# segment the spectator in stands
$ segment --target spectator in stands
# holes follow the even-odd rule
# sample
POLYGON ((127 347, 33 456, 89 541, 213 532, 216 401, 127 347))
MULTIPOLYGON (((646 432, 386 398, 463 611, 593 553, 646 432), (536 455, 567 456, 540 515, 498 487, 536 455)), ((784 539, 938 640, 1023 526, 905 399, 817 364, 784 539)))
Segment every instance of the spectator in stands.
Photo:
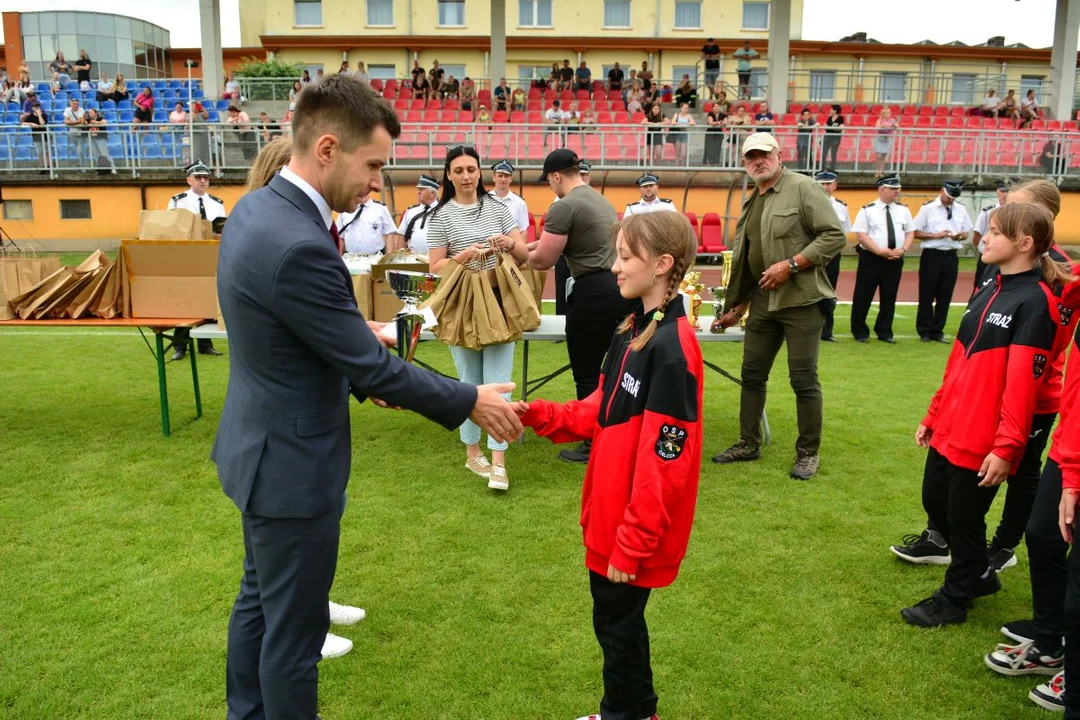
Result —
POLYGON ((519 87, 513 91, 511 107, 513 111, 525 111, 527 100, 525 90, 519 87))
POLYGON ((801 112, 797 124, 798 129, 796 142, 797 158, 797 168, 800 170, 806 170, 810 169, 811 151, 811 145, 813 137, 814 128, 817 124, 816 120, 812 115, 809 109, 804 108, 801 112))
POLYGON ((675 92, 675 102, 680 105, 685 104, 689 105, 691 108, 696 107, 697 93, 697 89, 693 84, 688 74, 684 74, 675 92))
POLYGON ((426 77, 426 71, 420 64, 418 60, 414 60, 411 72, 412 83, 414 87, 421 77, 426 77))
POLYGON ((676 162, 681 165, 686 163, 688 146, 688 127, 697 124, 690 112, 690 105, 686 103, 681 103, 678 111, 672 117, 670 123, 672 127, 668 133, 668 141, 674 145, 676 153, 676 162))
POLYGON ((494 89, 493 94, 495 102, 495 110, 498 111, 508 112, 511 99, 513 92, 507 84, 506 77, 501 77, 498 86, 494 89))
POLYGON ((133 102, 134 110, 134 123, 152 123, 154 104, 153 92, 150 86, 146 86, 142 90, 136 97, 133 102))
POLYGON ((115 102, 120 102, 129 99, 129 94, 124 76, 120 73, 117 73, 115 77, 112 98, 115 102))
POLYGON ((597 120, 595 114, 591 106, 589 106, 581 113, 580 122, 581 125, 586 126, 597 125, 597 120))
POLYGON ((571 67, 568 59, 564 59, 563 63, 563 67, 559 69, 559 90, 573 90, 573 83, 575 75, 574 69, 571 67))
POLYGON ((984 117, 995 117, 1002 104, 996 94, 996 89, 990 87, 986 94, 979 109, 981 113, 984 117))
POLYGON ((422 99, 426 101, 432 97, 432 88, 430 82, 425 74, 419 74, 412 84, 413 99, 422 99))
POLYGON ((325 74, 323 68, 319 68, 316 73, 314 80, 315 83, 319 83, 325 78, 325 74))
POLYGON ((626 91, 636 83, 640 82, 638 78, 636 69, 631 68, 629 72, 629 75, 623 84, 624 92, 624 103, 625 101, 625 95, 626 91))
POLYGON ((626 109, 628 113, 644 112, 643 105, 646 96, 638 81, 635 81, 633 85, 626 95, 626 109))
POLYGON ((607 76, 608 84, 607 88, 609 91, 614 90, 622 91, 622 89, 624 78, 624 74, 620 66, 619 62, 615 62, 613 68, 608 72, 607 76))
POLYGON ((722 115, 721 120, 725 119, 731 112, 731 104, 727 98, 726 92, 720 88, 720 84, 718 83, 714 97, 715 98, 714 109, 717 109, 722 115))
POLYGON ((728 116, 725 122, 726 127, 731 131, 728 141, 738 147, 740 146, 746 133, 753 127, 753 119, 749 114, 747 106, 743 103, 740 103, 732 114, 728 116))
POLYGON ((109 150, 106 129, 107 122, 96 109, 92 108, 86 111, 86 121, 91 155, 99 171, 103 171, 103 165, 108 165, 112 174, 116 174, 116 166, 109 150))
POLYGON ((295 109, 295 104, 290 104, 289 108, 285 114, 282 121, 281 130, 282 137, 287 138, 292 138, 293 134, 292 122, 295 109))
POLYGON ((20 65, 18 69, 18 78, 17 82, 25 84, 30 83, 29 68, 25 65, 20 65))
POLYGON ((267 112, 264 111, 260 113, 260 121, 258 130, 264 144, 269 143, 276 138, 281 136, 281 132, 280 127, 275 119, 271 118, 267 112))
POLYGON ((823 138, 822 159, 823 166, 827 168, 835 168, 837 164, 837 154, 845 121, 841 111, 841 105, 833 104, 830 109, 830 113, 826 121, 826 130, 823 138), (831 162, 829 158, 831 153, 831 162))
POLYGON ((751 47, 750 41, 745 41, 743 47, 733 53, 733 57, 737 60, 736 67, 738 76, 739 88, 739 98, 751 99, 751 78, 753 65, 752 61, 760 57, 759 53, 751 47))
MULTIPOLYGON (((200 100, 194 100, 190 112, 190 120, 195 123, 206 122, 209 118, 209 114, 200 100)), ((208 156, 208 153, 202 156, 208 156)))
POLYGON ((177 101, 174 106, 174 110, 170 112, 168 120, 170 124, 186 124, 188 120, 187 114, 184 109, 183 102, 177 101))
POLYGON ((485 123, 489 124, 493 122, 492 116, 488 109, 485 105, 479 105, 475 118, 475 123, 485 123))
POLYGON ((669 124, 669 120, 663 113, 660 103, 654 103, 649 109, 641 124, 648 126, 646 132, 646 140, 647 148, 651 148, 652 163, 657 164, 663 160, 664 136, 664 125, 669 124))
POLYGON ((548 124, 553 125, 564 125, 570 117, 570 113, 561 108, 561 104, 559 100, 554 100, 551 107, 545 112, 545 119, 548 124))
POLYGON ((757 113, 754 117, 754 123, 758 132, 772 132, 775 124, 775 116, 770 110, 767 102, 763 102, 759 104, 757 113))
POLYGON ((581 115, 578 102, 572 100, 566 110, 567 116, 564 121, 564 124, 569 125, 576 125, 580 122, 581 115))
MULTIPOLYGON (((25 116, 31 113, 32 111, 33 104, 38 101, 36 94, 36 89, 32 86, 25 90, 26 98, 22 104, 21 111, 21 115, 25 116)), ((22 122, 21 117, 19 122, 22 122)))
POLYGON ((592 76, 591 71, 587 66, 586 62, 582 61, 579 65, 579 68, 575 71, 575 75, 577 82, 576 89, 579 91, 589 91, 591 94, 592 84, 592 76))
POLYGON ((63 123, 68 128, 70 141, 75 147, 78 161, 81 165, 84 159, 88 154, 88 145, 85 127, 87 123, 85 110, 81 108, 79 99, 73 96, 69 101, 69 107, 64 110, 63 117, 63 123))
POLYGON ((2 92, 0 92, 0 102, 5 103, 18 103, 21 107, 24 103, 27 97, 22 88, 17 86, 15 81, 10 77, 5 79, 2 92))
POLYGON ((652 88, 653 84, 654 74, 648 68, 648 61, 642 61, 642 67, 637 73, 637 79, 641 82, 643 89, 647 92, 652 88))
POLYGON ((49 71, 59 77, 60 82, 64 85, 71 81, 71 74, 73 70, 72 66, 65 60, 63 51, 57 51, 54 61, 49 64, 49 71))
POLYGON ((468 111, 472 111, 477 98, 477 95, 474 81, 469 77, 465 77, 462 82, 459 96, 460 106, 462 110, 468 111))
POLYGON ((250 128, 250 119, 246 112, 242 111, 237 105, 231 104, 228 109, 228 116, 224 122, 232 128, 245 160, 249 161, 253 160, 256 154, 256 149, 254 139, 254 133, 250 128))
POLYGON ((312 79, 308 70, 304 69, 300 82, 302 86, 306 86, 312 83, 312 79))
POLYGON ((1018 122, 1019 118, 1019 107, 1014 90, 1010 89, 999 107, 998 114, 998 118, 1008 118, 1018 122))
POLYGON ((1034 89, 1029 89, 1025 97, 1021 102, 1020 114, 1021 122, 1020 128, 1030 127, 1032 121, 1039 118, 1040 112, 1034 89))
POLYGON ((225 84, 225 90, 221 97, 223 99, 239 101, 241 97, 239 83, 236 78, 235 73, 229 72, 227 80, 225 84))
POLYGON ((96 96, 97 103, 102 103, 112 99, 115 86, 113 82, 109 80, 105 73, 101 72, 97 85, 96 96))
POLYGON ((723 151, 723 145, 725 130, 725 123, 730 105, 724 98, 722 107, 720 102, 715 103, 706 115, 706 123, 708 127, 706 131, 703 163, 707 165, 720 165, 723 151))
POLYGON ((715 93, 714 86, 717 82, 719 75, 721 50, 715 43, 713 38, 708 38, 701 50, 700 58, 704 61, 704 82, 712 94, 710 98, 714 99, 718 96, 715 93))
POLYGON ((50 94, 53 99, 55 99, 56 94, 63 91, 63 83, 59 73, 54 73, 50 85, 50 94))
POLYGON ((338 74, 350 74, 349 64, 347 61, 343 61, 339 69, 338 74))
POLYGON ((82 48, 79 59, 75 62, 73 67, 76 72, 76 79, 82 92, 86 92, 90 91, 90 75, 92 66, 92 62, 86 50, 82 48))
POLYGON ((304 86, 302 81, 296 81, 291 89, 289 94, 289 98, 290 102, 295 102, 298 96, 302 91, 304 86))
POLYGON ((357 68, 354 74, 355 77, 362 82, 370 84, 370 78, 365 66, 365 62, 359 61, 357 65, 357 68))
POLYGON ((42 167, 47 171, 50 166, 50 160, 46 144, 49 119, 48 115, 43 109, 41 103, 35 96, 31 96, 29 112, 23 114, 20 118, 20 125, 31 128, 32 141, 36 147, 37 154, 42 163, 42 167))
POLYGON ((1049 140, 1043 147, 1039 154, 1038 161, 1048 175, 1054 175, 1059 153, 1059 148, 1053 140, 1049 140))
POLYGON ((442 91, 444 99, 457 99, 460 92, 460 84, 453 74, 450 74, 442 87, 442 91))
POLYGON ((441 98, 442 88, 444 82, 445 70, 439 66, 438 60, 433 60, 431 69, 429 72, 429 82, 431 87, 430 94, 430 98, 441 98))
POLYGON ((893 148, 894 136, 898 125, 889 108, 884 107, 875 126, 876 132, 873 142, 873 150, 876 160, 876 174, 880 177, 884 175, 884 167, 893 148))

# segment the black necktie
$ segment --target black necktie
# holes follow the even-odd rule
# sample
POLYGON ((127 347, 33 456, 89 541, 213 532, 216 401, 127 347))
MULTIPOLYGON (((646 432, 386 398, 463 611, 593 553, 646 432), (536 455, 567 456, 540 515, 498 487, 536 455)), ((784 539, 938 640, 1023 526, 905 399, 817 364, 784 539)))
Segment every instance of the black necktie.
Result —
POLYGON ((205 220, 207 217, 204 204, 204 199, 201 197, 199 197, 199 210, 200 218, 205 220))
POLYGON ((423 229, 426 223, 426 217, 431 209, 429 206, 425 206, 424 210, 422 212, 420 219, 420 228, 423 229))
POLYGON ((896 234, 891 215, 890 206, 886 204, 885 211, 887 227, 887 243, 890 250, 896 249, 896 234))

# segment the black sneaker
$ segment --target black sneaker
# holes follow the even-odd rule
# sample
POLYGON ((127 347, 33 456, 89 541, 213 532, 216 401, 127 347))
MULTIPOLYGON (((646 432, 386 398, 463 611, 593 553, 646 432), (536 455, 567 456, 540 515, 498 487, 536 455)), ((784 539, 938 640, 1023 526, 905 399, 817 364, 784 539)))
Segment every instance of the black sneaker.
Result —
POLYGON ((991 565, 998 574, 1003 570, 1017 565, 1017 560, 1013 549, 1005 548, 996 548, 991 546, 988 551, 988 558, 991 565))
POLYGON ((1036 634, 1034 621, 1029 619, 1008 622, 999 629, 1002 634, 1018 643, 1033 642, 1036 634))
POLYGON ((964 623, 967 618, 967 609, 955 606, 946 599, 939 589, 930 597, 909 608, 902 609, 901 614, 905 621, 913 625, 927 628, 964 623))
POLYGON ((992 568, 988 567, 986 572, 978 579, 973 595, 975 598, 988 596, 997 593, 1001 588, 1001 582, 997 573, 992 571, 992 568))
POLYGON ((559 453, 559 458, 565 461, 582 464, 588 463, 591 451, 591 441, 585 441, 576 448, 564 450, 559 453))
POLYGON ((749 446, 744 440, 740 440, 734 445, 713 457, 713 463, 724 464, 735 462, 754 461, 760 458, 760 448, 749 446))
POLYGON ((1036 704, 1045 709, 1055 712, 1064 712, 1065 708, 1064 698, 1065 684, 1064 670, 1057 674, 1047 683, 1038 686, 1029 693, 1029 699, 1036 704))
POLYGON ((896 545, 890 546, 890 550, 900 559, 915 564, 948 565, 951 561, 948 545, 944 541, 939 534, 926 529, 921 535, 907 535, 902 538, 902 545, 896 545))

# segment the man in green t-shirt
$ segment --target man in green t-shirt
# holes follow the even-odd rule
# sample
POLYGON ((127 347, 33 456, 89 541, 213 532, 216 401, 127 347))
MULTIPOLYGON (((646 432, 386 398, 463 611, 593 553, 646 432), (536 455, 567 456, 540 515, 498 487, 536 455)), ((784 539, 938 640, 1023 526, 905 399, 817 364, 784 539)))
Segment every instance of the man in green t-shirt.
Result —
POLYGON ((740 99, 751 99, 751 83, 752 61, 760 57, 759 53, 751 47, 750 41, 745 41, 743 47, 733 53, 733 57, 737 60, 737 70, 739 86, 740 87, 739 94, 740 99))

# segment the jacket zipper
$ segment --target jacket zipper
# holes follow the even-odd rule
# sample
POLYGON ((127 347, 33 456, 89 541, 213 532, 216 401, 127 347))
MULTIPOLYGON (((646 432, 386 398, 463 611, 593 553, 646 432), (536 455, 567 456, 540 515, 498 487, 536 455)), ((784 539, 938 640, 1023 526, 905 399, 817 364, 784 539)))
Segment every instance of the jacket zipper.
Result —
POLYGON ((982 329, 986 315, 1001 290, 1001 279, 999 274, 996 278, 996 287, 994 293, 990 298, 980 317, 979 325, 971 342, 965 353, 965 359, 969 358, 979 335, 982 329))
POLYGON ((605 423, 610 419, 610 411, 617 393, 622 383, 622 378, 625 365, 633 341, 636 337, 636 324, 633 329, 621 362, 618 375, 616 379, 616 387, 607 405, 605 412, 605 423))

